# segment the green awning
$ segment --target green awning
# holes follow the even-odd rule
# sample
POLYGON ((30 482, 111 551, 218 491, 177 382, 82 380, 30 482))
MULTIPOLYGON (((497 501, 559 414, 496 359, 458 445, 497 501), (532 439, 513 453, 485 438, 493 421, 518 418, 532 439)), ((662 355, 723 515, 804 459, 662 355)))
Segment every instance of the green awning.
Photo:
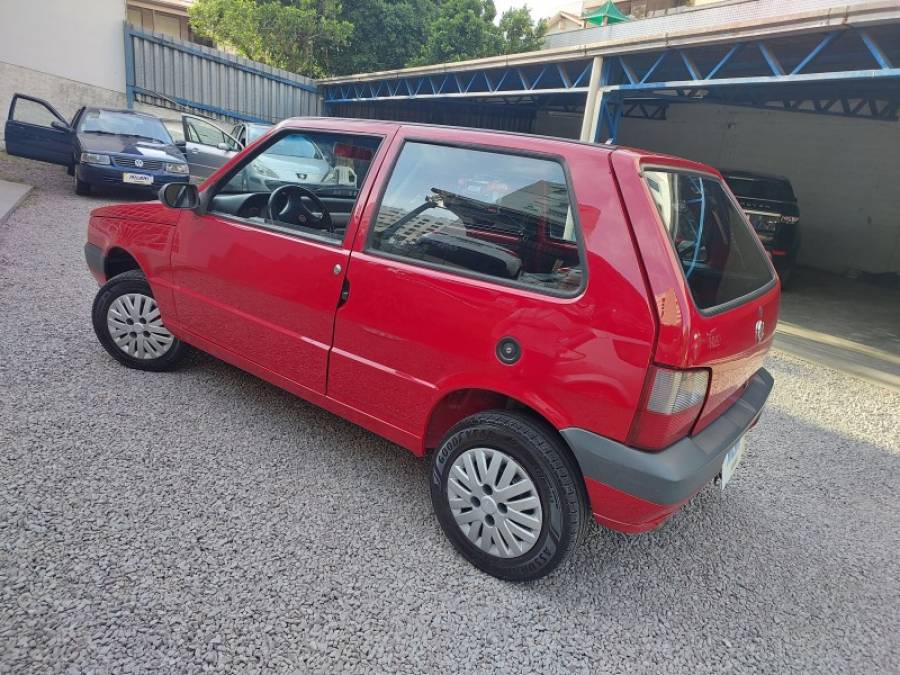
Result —
POLYGON ((586 21, 598 26, 620 23, 630 21, 629 17, 621 12, 616 6, 612 0, 608 0, 605 4, 594 10, 590 14, 583 17, 586 21))

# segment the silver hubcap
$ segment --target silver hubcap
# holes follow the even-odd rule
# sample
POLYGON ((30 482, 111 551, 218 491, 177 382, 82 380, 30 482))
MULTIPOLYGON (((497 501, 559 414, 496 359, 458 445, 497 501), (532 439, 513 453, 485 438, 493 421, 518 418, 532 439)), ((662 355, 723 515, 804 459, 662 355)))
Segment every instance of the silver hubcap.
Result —
POLYGON ((130 356, 141 359, 150 359, 157 358, 165 354, 173 344, 174 338, 163 324, 158 306, 152 297, 139 293, 129 293, 117 297, 111 304, 107 314, 107 322, 109 333, 118 348, 130 356))
POLYGON ((483 551, 500 558, 510 558, 522 555, 534 547, 540 533, 543 519, 540 499, 535 485, 523 467, 507 454, 491 448, 473 448, 461 454, 452 464, 447 484, 447 495, 451 511, 461 530, 472 543, 483 551))

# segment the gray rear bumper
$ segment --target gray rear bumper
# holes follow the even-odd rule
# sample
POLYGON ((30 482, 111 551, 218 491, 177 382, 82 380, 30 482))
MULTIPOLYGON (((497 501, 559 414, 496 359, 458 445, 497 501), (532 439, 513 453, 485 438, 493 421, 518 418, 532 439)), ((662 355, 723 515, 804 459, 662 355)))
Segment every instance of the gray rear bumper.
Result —
POLYGON ((724 456, 737 441, 758 419, 774 384, 771 373, 761 368, 750 380, 742 396, 718 418, 696 436, 684 438, 660 452, 649 452, 636 449, 579 428, 569 427, 560 432, 571 448, 580 465, 583 475, 637 497, 660 505, 675 504, 691 497, 720 472, 724 456))

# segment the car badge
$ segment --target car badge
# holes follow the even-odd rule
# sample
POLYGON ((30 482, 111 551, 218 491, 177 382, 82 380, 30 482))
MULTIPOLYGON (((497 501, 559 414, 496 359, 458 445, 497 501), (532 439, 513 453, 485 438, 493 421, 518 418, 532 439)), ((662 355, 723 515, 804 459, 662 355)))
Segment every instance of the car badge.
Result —
POLYGON ((143 160, 139 159, 135 159, 134 163, 136 167, 140 167, 139 168, 144 166, 144 164, 143 160))
POLYGON ((763 320, 758 320, 755 325, 755 334, 756 342, 759 343, 763 340, 765 333, 765 324, 763 320))

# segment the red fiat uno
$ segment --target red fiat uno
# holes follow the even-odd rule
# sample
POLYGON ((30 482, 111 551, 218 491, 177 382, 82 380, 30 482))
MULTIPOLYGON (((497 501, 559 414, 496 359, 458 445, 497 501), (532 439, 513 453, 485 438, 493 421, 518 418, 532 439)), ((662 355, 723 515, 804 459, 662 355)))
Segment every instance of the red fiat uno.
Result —
POLYGON ((502 579, 529 580, 548 574, 572 553, 592 517, 605 526, 631 534, 653 529, 716 477, 726 486, 742 455, 745 433, 757 422, 774 380, 761 366, 772 341, 779 307, 779 285, 769 260, 719 173, 708 166, 634 150, 530 136, 408 124, 329 118, 284 121, 201 185, 169 184, 160 191, 160 202, 101 207, 92 213, 85 250, 88 266, 101 285, 93 306, 93 326, 103 347, 122 364, 144 370, 170 370, 193 346, 263 378, 395 442, 419 456, 430 455, 430 491, 438 521, 457 551, 479 568, 502 579))

